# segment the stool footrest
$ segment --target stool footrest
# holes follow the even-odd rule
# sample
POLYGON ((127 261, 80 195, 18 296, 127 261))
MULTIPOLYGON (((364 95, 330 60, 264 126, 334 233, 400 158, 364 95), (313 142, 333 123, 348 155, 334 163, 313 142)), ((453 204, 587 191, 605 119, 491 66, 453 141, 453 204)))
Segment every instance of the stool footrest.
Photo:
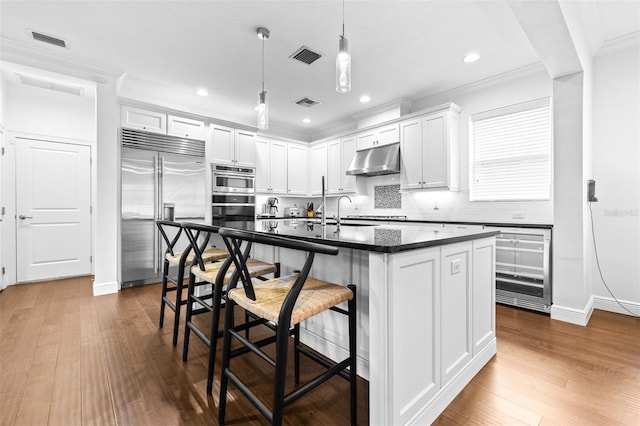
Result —
MULTIPOLYGON (((314 353, 303 347, 299 347, 295 350, 297 350, 304 355, 322 366, 327 369, 332 368, 334 364, 328 361, 314 353)), ((349 375, 343 371, 339 371, 338 375, 348 381, 350 380, 349 375)), ((348 367, 349 358, 341 362, 347 362, 348 367)))
POLYGON ((259 400, 233 372, 227 369, 221 373, 228 377, 228 378, 244 395, 261 413, 271 424, 273 420, 273 415, 266 405, 259 400))
POLYGON ((338 374, 350 364, 350 360, 346 359, 327 370, 306 383, 297 389, 293 391, 284 397, 284 404, 285 406, 299 398, 326 381, 330 378, 338 374))

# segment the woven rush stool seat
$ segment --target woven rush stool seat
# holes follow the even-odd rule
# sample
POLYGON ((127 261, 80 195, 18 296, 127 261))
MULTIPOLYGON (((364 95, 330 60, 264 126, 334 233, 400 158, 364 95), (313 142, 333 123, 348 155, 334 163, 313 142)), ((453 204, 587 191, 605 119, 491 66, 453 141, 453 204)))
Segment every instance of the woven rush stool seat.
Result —
MULTIPOLYGON (((228 252, 219 248, 215 247, 207 247, 204 251, 202 255, 202 260, 207 263, 217 261, 224 260, 228 256, 228 252)), ((183 252, 175 252, 174 254, 168 253, 165 256, 166 260, 168 260, 170 264, 175 265, 179 265, 183 252)), ((193 262, 195 255, 191 249, 185 260, 187 266, 193 262)))
MULTIPOLYGON (((167 247, 165 253, 163 265, 159 327, 163 328, 165 309, 168 306, 174 313, 174 318, 172 342, 173 347, 177 346, 181 309, 182 305, 186 305, 186 299, 182 298, 185 276, 185 269, 191 265, 195 256, 194 252, 188 239, 182 236, 183 230, 181 224, 177 222, 164 220, 157 220, 156 224, 167 247), (187 246, 183 251, 175 250, 180 243, 187 246), (171 277, 170 270, 170 266, 177 267, 175 275, 171 277), (167 294, 171 292, 175 292, 175 302, 169 298, 167 294)), ((212 262, 221 260, 227 258, 228 254, 226 251, 216 247, 207 247, 203 251, 203 262, 212 262)))
MULTIPOLYGON (((183 339, 183 361, 187 362, 191 331, 209 348, 207 393, 211 395, 213 384, 213 375, 215 367, 215 356, 218 338, 223 336, 219 328, 219 316, 222 296, 225 292, 224 287, 230 283, 235 272, 231 258, 227 258, 225 262, 205 263, 203 259, 206 245, 211 235, 217 232, 219 228, 206 225, 189 223, 185 223, 181 225, 190 241, 194 252, 194 259, 190 270, 187 294, 187 307, 184 338, 183 339), (209 312, 213 313, 208 337, 193 320, 194 316, 209 312), (212 292, 202 296, 196 295, 195 288, 208 284, 212 284, 212 292), (200 235, 203 242, 198 244, 196 235, 200 235), (224 266, 224 276, 220 276, 220 271, 224 266)), ((250 258, 247 263, 247 272, 250 277, 265 280, 264 275, 274 274, 275 278, 279 276, 279 265, 250 258)), ((249 320, 247 314, 244 319, 249 320)))
MULTIPOLYGON (((219 272, 217 280, 221 281, 233 264, 235 268, 225 299, 224 333, 218 416, 218 424, 223 425, 225 421, 228 383, 232 383, 260 412, 273 425, 282 425, 285 406, 301 397, 333 376, 338 376, 350 381, 350 412, 352 425, 357 424, 356 359, 356 289, 354 285, 343 286, 320 280, 309 276, 315 254, 336 255, 339 249, 325 245, 257 232, 221 228, 219 232, 229 253, 219 272), (347 316, 349 342, 348 357, 338 362, 331 362, 300 343, 300 322, 325 311, 331 311, 347 316), (266 281, 254 282, 250 275, 250 247, 254 243, 306 252, 306 258, 300 272, 286 277, 277 277, 266 281), (270 409, 231 369, 231 359, 239 357, 251 351, 275 369, 272 405, 270 409), (300 354, 323 366, 325 370, 310 380, 285 394, 288 348, 293 336, 294 380, 296 385, 300 384, 300 354), (275 335, 256 341, 241 333, 253 324, 264 325, 275 331, 275 335), (250 323, 235 325, 234 309, 237 304, 255 319, 250 323), (275 357, 261 348, 275 342, 275 357), (243 346, 231 350, 232 338, 243 346), (344 301, 347 305, 347 310, 340 306, 344 301)), ((244 421, 235 418, 234 423, 244 421)))
MULTIPOLYGON (((227 297, 246 310, 250 311, 260 317, 277 324, 279 320, 280 310, 289 291, 298 276, 298 275, 277 278, 262 282, 253 283, 256 300, 252 300, 246 296, 243 288, 232 289, 228 291, 227 297)), ((349 288, 313 278, 307 277, 293 309, 290 323, 291 327, 338 304, 353 299, 353 293, 349 288)))

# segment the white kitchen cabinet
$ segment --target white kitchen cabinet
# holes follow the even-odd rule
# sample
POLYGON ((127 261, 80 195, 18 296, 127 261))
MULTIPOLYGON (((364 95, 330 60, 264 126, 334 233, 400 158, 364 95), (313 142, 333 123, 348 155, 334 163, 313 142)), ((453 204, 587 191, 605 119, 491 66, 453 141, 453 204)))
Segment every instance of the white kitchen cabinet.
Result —
POLYGON ((171 136, 175 136, 183 138, 198 140, 205 140, 205 123, 202 121, 171 115, 167 115, 167 134, 171 136))
POLYGON ((459 145, 458 138, 459 116, 459 107, 447 103, 446 109, 421 117, 415 117, 400 123, 401 155, 401 189, 448 189, 454 191, 459 190, 459 145))
POLYGON ((309 151, 309 167, 310 171, 309 176, 309 187, 311 195, 321 195, 322 191, 322 175, 327 179, 328 173, 328 154, 327 143, 321 143, 312 146, 309 151))
POLYGON ((301 145, 288 143, 287 148, 287 195, 307 195, 309 191, 308 186, 308 147, 301 145))
POLYGON ((281 141, 260 137, 256 137, 255 141, 256 159, 256 176, 255 185, 257 193, 274 194, 287 194, 287 143, 281 141))
POLYGON ((345 173, 356 152, 356 138, 352 136, 339 140, 335 140, 327 142, 328 150, 328 177, 327 194, 345 194, 358 192, 357 182, 356 177, 345 173))
POLYGON ((166 134, 167 130, 167 115, 159 112, 147 110, 126 105, 122 105, 121 127, 122 127, 160 134, 166 134))
POLYGON ((210 162, 253 167, 256 165, 256 152, 255 133, 223 126, 215 125, 210 125, 211 141, 212 145, 210 162))
POLYGON ((399 123, 392 123, 394 124, 385 125, 368 130, 357 134, 356 137, 356 147, 358 151, 376 147, 400 142, 399 123))

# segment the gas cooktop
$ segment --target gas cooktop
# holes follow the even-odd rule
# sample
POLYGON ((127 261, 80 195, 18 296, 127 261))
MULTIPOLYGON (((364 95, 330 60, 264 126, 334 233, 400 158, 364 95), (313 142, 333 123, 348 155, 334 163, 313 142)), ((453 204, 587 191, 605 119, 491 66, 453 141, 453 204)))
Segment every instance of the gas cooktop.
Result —
POLYGON ((393 220, 406 221, 408 216, 403 215, 348 215, 345 219, 349 219, 372 220, 393 220))

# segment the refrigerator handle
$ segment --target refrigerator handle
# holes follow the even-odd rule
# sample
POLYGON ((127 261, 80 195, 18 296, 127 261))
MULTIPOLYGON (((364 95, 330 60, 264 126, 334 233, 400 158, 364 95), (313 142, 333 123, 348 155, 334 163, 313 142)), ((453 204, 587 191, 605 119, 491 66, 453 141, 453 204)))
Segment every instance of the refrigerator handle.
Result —
MULTIPOLYGON (((161 159, 157 153, 154 157, 154 190, 155 188, 154 199, 155 203, 154 210, 154 216, 156 220, 160 218, 161 210, 159 206, 161 205, 161 196, 162 192, 161 183, 161 159)), ((160 251, 159 230, 154 229, 153 238, 153 264, 155 274, 159 273, 159 255, 160 251)))

